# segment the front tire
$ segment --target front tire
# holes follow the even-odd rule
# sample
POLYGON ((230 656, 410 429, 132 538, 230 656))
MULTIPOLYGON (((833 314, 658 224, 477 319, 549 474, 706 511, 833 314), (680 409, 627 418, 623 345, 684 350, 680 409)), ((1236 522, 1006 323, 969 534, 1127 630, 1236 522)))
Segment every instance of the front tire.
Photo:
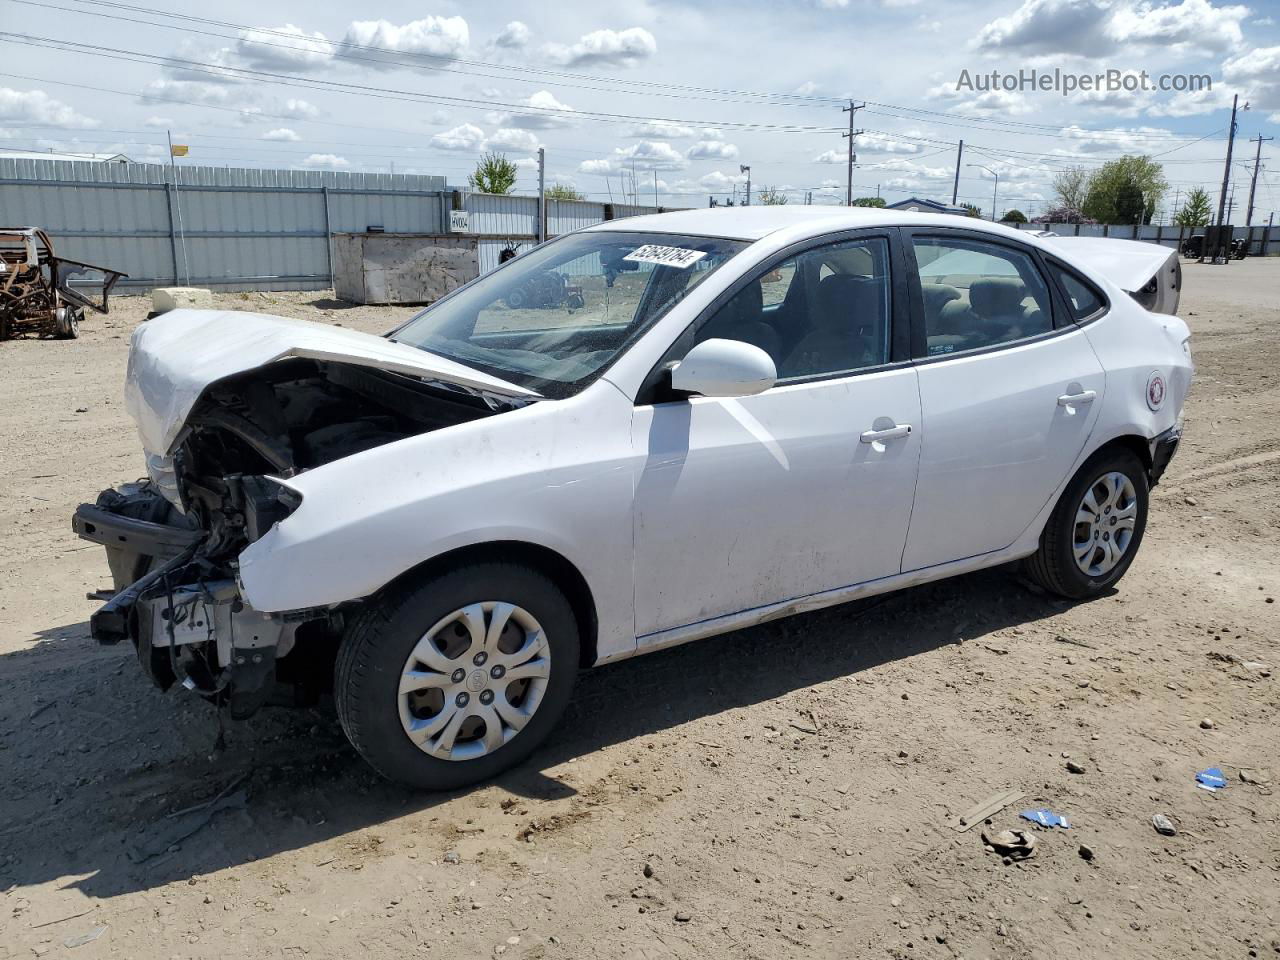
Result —
POLYGON ((1068 485, 1045 526, 1038 551, 1026 560, 1027 573, 1044 589, 1070 599, 1091 599, 1105 593, 1119 581, 1132 563, 1144 535, 1149 503, 1148 473, 1141 461, 1130 451, 1122 449, 1104 450, 1087 461, 1068 485))
POLYGON ((525 760, 553 729, 569 701, 579 662, 577 618, 562 591, 542 573, 524 565, 492 562, 461 567, 424 582, 390 589, 354 620, 343 639, 335 671, 335 697, 340 724, 357 751, 383 776, 416 788, 446 791, 487 779, 525 760))

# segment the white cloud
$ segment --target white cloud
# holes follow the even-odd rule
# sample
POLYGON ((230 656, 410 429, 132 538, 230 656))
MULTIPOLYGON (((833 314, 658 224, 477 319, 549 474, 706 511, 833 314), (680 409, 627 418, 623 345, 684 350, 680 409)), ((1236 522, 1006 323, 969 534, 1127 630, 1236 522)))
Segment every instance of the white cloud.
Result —
POLYGON ((847 163, 847 151, 843 150, 830 149, 821 153, 813 158, 813 162, 823 164, 847 163))
POLYGON ((143 101, 179 101, 204 105, 225 106, 239 106, 249 103, 253 95, 242 88, 224 83, 157 78, 146 85, 140 96, 143 101))
POLYGON ((802 96, 810 96, 817 92, 819 88, 815 82, 811 81, 807 81, 797 86, 793 91, 794 94, 802 96))
POLYGON ((535 112, 524 114, 515 114, 497 117, 495 122, 503 123, 508 126, 529 129, 550 129, 571 126, 574 121, 570 115, 574 112, 573 108, 557 100, 549 91, 543 90, 535 93, 523 102, 535 112))
POLYGON ((732 159, 738 156, 739 152, 737 145, 720 141, 698 141, 686 151, 686 156, 690 159, 706 159, 725 160, 732 159))
POLYGON ((465 123, 435 135, 431 139, 432 146, 446 150, 473 152, 478 152, 483 148, 485 141, 485 135, 482 129, 470 123, 465 123))
POLYGON ((881 170, 898 171, 908 174, 917 181, 950 181, 954 175, 954 169, 950 167, 937 167, 914 161, 902 159, 893 159, 877 165, 881 170))
POLYGON ((1211 50, 1227 50, 1239 45, 1243 38, 1240 23, 1251 12, 1243 5, 1215 6, 1208 0, 1184 0, 1177 4, 1159 5, 1148 3, 1119 6, 1108 24, 1108 32, 1119 43, 1141 43, 1161 46, 1182 45, 1211 50))
POLYGON ((602 29, 584 35, 574 44, 567 46, 555 44, 548 45, 545 50, 549 59, 562 65, 575 67, 592 66, 632 66, 656 54, 657 50, 656 40, 649 31, 641 27, 633 27, 622 30, 602 29))
POLYGON ((291 129, 282 127, 270 130, 263 135, 264 140, 288 142, 296 142, 301 139, 299 135, 291 129))
POLYGON ((271 70, 284 69, 299 71, 315 70, 325 66, 332 60, 334 48, 322 32, 309 33, 291 23, 279 27, 242 30, 236 45, 236 53, 244 64, 257 69, 271 70))
POLYGON ((624 165, 633 165, 638 169, 663 169, 678 170, 687 166, 687 160, 667 142, 643 140, 628 147, 615 149, 614 154, 624 165))
POLYGON ((283 107, 276 112, 295 119, 314 119, 320 115, 320 110, 312 104, 304 100, 291 98, 286 101, 283 107))
POLYGON ((579 172, 590 174, 607 175, 614 173, 617 169, 614 161, 605 158, 583 161, 579 166, 579 172))
MULTIPOLYGON (((389 68, 401 65, 415 56, 427 58, 457 58, 469 45, 469 28, 465 18, 428 16, 399 26, 386 20, 355 21, 350 24, 344 39, 346 48, 339 51, 339 56, 358 55, 363 63, 371 60, 382 63, 389 68)), ((433 66, 432 59, 424 59, 413 63, 416 68, 433 66)))
POLYGON ((1141 153, 1151 152, 1166 145, 1172 132, 1168 129, 1144 126, 1132 128, 1117 127, 1104 130, 1086 129, 1073 124, 1060 130, 1059 136, 1071 142, 1078 152, 1087 153, 1093 152, 1114 153, 1136 152, 1141 153))
POLYGON ((494 45, 500 48, 514 50, 522 49, 527 46, 531 38, 531 32, 529 27, 521 21, 510 21, 500 32, 494 40, 494 45))
POLYGON ((528 130, 516 128, 500 128, 489 137, 486 144, 488 148, 506 149, 524 151, 536 150, 540 144, 537 136, 528 130))
POLYGON ((730 189, 734 185, 744 183, 746 177, 739 174, 726 174, 720 171, 713 171, 697 179, 699 185, 710 190, 717 191, 730 189))
POLYGON ((1176 3, 1159 3, 1148 0, 1026 0, 1011 14, 993 20, 981 28, 970 46, 984 52, 1019 51, 1030 54, 1070 54, 1094 58, 1139 45, 1144 46, 1227 50, 1242 42, 1241 22, 1249 13, 1247 6, 1216 6, 1209 0, 1182 0, 1176 3))
MULTIPOLYGON (((1272 111, 1268 119, 1273 123, 1280 123, 1280 45, 1256 48, 1224 62, 1222 68, 1223 79, 1229 84, 1241 87, 1242 99, 1250 100, 1252 109, 1272 111)), ((1227 92, 1224 88, 1219 95, 1224 102, 1227 92)))
POLYGON ((888 153, 913 154, 921 152, 922 148, 919 144, 908 141, 897 139, 887 134, 871 132, 862 134, 857 137, 855 148, 858 153, 888 153))
POLYGON ((704 127, 699 132, 700 137, 704 140, 718 140, 723 139, 722 131, 718 128, 710 127, 704 127))
POLYGON ((302 162, 305 167, 339 169, 350 167, 350 162, 343 157, 332 154, 317 154, 308 155, 302 162))
POLYGON ((953 112, 976 116, 1014 115, 1030 113, 1034 109, 1021 93, 1002 90, 991 90, 980 93, 964 90, 957 90, 954 84, 946 82, 925 91, 924 98, 948 101, 954 104, 953 112))
POLYGON ((666 120, 656 120, 639 124, 633 127, 627 132, 626 136, 637 138, 675 140, 695 137, 699 134, 693 128, 666 120))
POLYGON ((171 118, 155 116, 147 118, 144 122, 144 126, 155 128, 166 129, 173 126, 174 122, 171 118))

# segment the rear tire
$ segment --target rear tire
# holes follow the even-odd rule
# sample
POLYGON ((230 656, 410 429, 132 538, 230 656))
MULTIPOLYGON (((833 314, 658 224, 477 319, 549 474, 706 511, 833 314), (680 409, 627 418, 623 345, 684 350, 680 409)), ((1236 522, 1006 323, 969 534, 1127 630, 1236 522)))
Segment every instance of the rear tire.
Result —
POLYGON ((1041 534, 1039 550, 1025 561, 1026 571, 1035 582, 1048 591, 1070 599, 1091 599, 1104 593, 1118 582, 1132 563, 1144 536, 1149 500, 1148 473, 1139 458, 1129 450, 1114 448, 1101 451, 1085 463, 1067 486, 1041 534))
POLYGON ((353 746, 381 775, 419 789, 449 790, 486 780, 526 759, 551 732, 569 702, 579 663, 579 640, 576 616, 562 591, 542 573, 521 564, 489 562, 459 568, 424 582, 391 588, 352 622, 339 650, 335 672, 335 699, 340 723, 353 746))

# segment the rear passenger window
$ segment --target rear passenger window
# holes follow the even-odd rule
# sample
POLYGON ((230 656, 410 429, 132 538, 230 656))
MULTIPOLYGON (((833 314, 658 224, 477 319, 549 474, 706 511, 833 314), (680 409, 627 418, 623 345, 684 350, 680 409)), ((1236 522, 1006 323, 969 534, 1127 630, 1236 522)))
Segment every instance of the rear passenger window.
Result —
POLYGON ((964 239, 916 237, 913 242, 923 297, 928 355, 935 356, 988 347, 1041 334, 1052 330, 1052 315, 1049 291, 1041 274, 1030 255, 1002 246, 964 239))
POLYGON ((1049 268, 1059 282, 1071 308, 1072 317, 1076 320, 1084 320, 1098 312, 1105 305, 1102 296, 1091 286, 1073 273, 1058 265, 1050 263, 1049 268))

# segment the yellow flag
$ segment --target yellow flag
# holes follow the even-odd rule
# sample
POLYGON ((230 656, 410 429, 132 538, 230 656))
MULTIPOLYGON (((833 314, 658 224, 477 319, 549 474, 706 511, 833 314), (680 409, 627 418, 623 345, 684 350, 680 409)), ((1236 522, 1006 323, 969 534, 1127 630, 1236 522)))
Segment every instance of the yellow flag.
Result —
POLYGON ((175 144, 171 144, 171 156, 178 157, 187 156, 189 148, 188 145, 175 144))

